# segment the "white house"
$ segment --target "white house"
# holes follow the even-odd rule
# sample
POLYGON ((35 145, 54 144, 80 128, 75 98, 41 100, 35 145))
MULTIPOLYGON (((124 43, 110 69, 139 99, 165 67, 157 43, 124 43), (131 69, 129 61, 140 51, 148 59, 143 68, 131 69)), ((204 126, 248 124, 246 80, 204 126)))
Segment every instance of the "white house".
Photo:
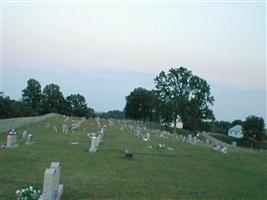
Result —
POLYGON ((243 138, 242 127, 241 125, 237 125, 233 127, 228 130, 228 135, 236 138, 243 138))

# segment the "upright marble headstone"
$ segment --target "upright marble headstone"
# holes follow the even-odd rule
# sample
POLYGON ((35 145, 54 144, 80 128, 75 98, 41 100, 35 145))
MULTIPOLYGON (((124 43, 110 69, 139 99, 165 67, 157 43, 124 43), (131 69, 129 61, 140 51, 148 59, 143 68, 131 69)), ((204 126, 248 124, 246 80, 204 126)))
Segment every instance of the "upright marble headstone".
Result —
POLYGON ((93 136, 92 138, 91 136, 91 145, 89 151, 89 152, 93 153, 96 152, 97 148, 96 144, 97 140, 96 142, 97 137, 93 136))
POLYGON ((17 147, 17 137, 14 133, 14 135, 8 135, 7 138, 7 143, 6 147, 8 148, 12 148, 17 147))
POLYGON ((26 144, 34 144, 34 142, 32 134, 28 134, 26 141, 25 145, 26 144))
POLYGON ((48 168, 45 170, 44 177, 43 192, 39 200, 60 200, 63 193, 63 185, 58 183, 60 183, 60 163, 58 162, 52 162, 50 166, 50 168, 48 168))
POLYGON ((28 136, 28 131, 25 130, 22 135, 23 139, 26 140, 28 136))
POLYGON ((234 140, 232 143, 232 147, 236 147, 237 145, 237 144, 234 140))
POLYGON ((192 139, 192 135, 190 133, 188 136, 187 142, 191 143, 192 139))
POLYGON ((191 140, 192 145, 193 144, 197 144, 197 137, 193 137, 191 140))

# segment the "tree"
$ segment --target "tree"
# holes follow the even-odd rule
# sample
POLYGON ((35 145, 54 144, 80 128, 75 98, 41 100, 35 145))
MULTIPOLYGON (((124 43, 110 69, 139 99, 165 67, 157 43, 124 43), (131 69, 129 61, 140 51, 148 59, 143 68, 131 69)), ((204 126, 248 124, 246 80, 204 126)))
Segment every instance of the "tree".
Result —
POLYGON ((60 113, 64 114, 64 111, 66 107, 66 101, 61 91, 60 92, 60 87, 57 85, 52 83, 52 84, 47 85, 43 90, 44 111, 46 113, 54 112, 56 113, 60 113))
POLYGON ((261 117, 254 116, 251 116, 247 117, 243 124, 242 129, 243 127, 243 132, 245 139, 247 139, 250 143, 250 147, 251 147, 258 142, 262 141, 262 140, 264 136, 264 119, 261 117))
MULTIPOLYGON (((214 116, 212 111, 209 107, 213 105, 214 99, 210 92, 210 87, 206 81, 192 74, 192 72, 183 67, 178 68, 171 68, 166 74, 163 70, 155 79, 156 89, 155 91, 162 105, 168 106, 171 110, 171 118, 174 125, 175 130, 177 121, 180 117, 186 129, 195 130, 200 128, 202 123, 206 120, 214 120, 214 116)), ((162 119, 166 117, 161 115, 162 119)))
POLYGON ((14 117, 21 117, 34 116, 38 114, 38 113, 35 112, 32 107, 27 104, 23 102, 16 101, 11 99, 7 96, 5 96, 3 92, 0 92, 0 118, 2 119, 14 117))
POLYGON ((26 88, 22 90, 22 101, 29 105, 30 106, 36 111, 39 113, 40 111, 41 113, 41 106, 42 96, 41 85, 37 80, 33 79, 29 79, 27 82, 27 86, 26 88))
POLYGON ((238 119, 236 120, 234 120, 231 124, 232 127, 236 125, 241 125, 241 127, 243 123, 242 120, 238 119))
POLYGON ((151 121, 154 119, 155 107, 155 103, 156 97, 153 92, 140 87, 135 89, 126 97, 126 105, 124 109, 126 118, 128 118, 136 120, 141 120, 145 121, 147 120, 151 121))
POLYGON ((111 111, 106 112, 104 113, 100 113, 96 115, 100 117, 102 118, 107 119, 111 118, 114 119, 125 119, 125 113, 122 111, 117 110, 113 110, 111 111))
POLYGON ((69 103, 71 107, 71 111, 72 115, 77 116, 83 117, 83 116, 87 117, 87 118, 92 116, 93 112, 93 110, 87 107, 87 104, 85 99, 84 96, 83 96, 79 94, 72 94, 66 98, 67 102, 69 103))

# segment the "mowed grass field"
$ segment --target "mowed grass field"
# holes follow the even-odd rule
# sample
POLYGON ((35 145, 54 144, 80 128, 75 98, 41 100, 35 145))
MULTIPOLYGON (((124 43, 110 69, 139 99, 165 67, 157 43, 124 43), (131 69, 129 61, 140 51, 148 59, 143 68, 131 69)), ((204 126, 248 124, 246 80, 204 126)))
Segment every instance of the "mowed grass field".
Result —
MULTIPOLYGON (((17 130, 19 147, 12 149, 0 149, 0 200, 16 199, 15 190, 32 185, 39 187, 42 191, 44 171, 52 161, 61 161, 61 182, 64 186, 63 200, 96 199, 258 199, 267 199, 267 151, 259 152, 243 148, 230 149, 228 154, 224 154, 212 150, 212 146, 205 144, 192 145, 175 139, 166 139, 151 135, 151 142, 145 142, 132 135, 129 130, 120 130, 120 126, 117 122, 111 127, 106 120, 101 120, 101 125, 106 124, 108 132, 95 155, 87 152, 91 141, 86 133, 98 130, 96 121, 92 119, 87 120, 73 133, 68 135, 61 133, 63 117, 54 117, 45 121, 26 127, 17 130), (36 143, 32 145, 25 145, 22 138, 22 133, 25 129, 34 135, 36 143), (130 149, 134 151, 134 160, 124 160, 124 149, 130 149), (173 151, 156 149, 158 143, 163 143, 175 150, 173 151), (55 133, 53 128, 43 128, 47 122, 58 127, 59 132, 55 133), (71 145, 72 142, 79 142, 79 144, 71 145), (149 145, 154 147, 148 150, 149 145)), ((0 144, 6 144, 6 134, 0 134, 0 144)))

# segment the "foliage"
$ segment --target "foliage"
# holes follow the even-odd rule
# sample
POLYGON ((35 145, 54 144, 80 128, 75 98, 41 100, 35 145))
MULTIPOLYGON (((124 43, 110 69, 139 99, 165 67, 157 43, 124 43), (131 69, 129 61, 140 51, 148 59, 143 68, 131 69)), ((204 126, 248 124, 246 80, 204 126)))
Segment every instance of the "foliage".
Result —
POLYGON ((52 83, 44 87, 43 92, 44 101, 43 99, 44 111, 45 113, 49 113, 53 112, 56 113, 60 113, 64 114, 66 106, 66 101, 61 91, 60 92, 60 87, 57 85, 52 83))
POLYGON ((34 116, 38 114, 33 110, 33 108, 32 107, 25 103, 13 100, 11 100, 7 95, 6 97, 2 91, 0 94, 0 117, 1 119, 8 118, 17 117, 21 117, 34 116))
POLYGON ((228 134, 228 131, 232 126, 231 122, 227 121, 214 121, 216 122, 212 122, 210 127, 210 131, 214 133, 217 133, 228 134))
POLYGON ((155 103, 157 99, 153 92, 140 87, 135 89, 126 97, 126 103, 125 110, 124 108, 126 118, 137 120, 141 120, 146 121, 146 120, 153 121, 155 117, 156 108, 156 104, 155 103))
POLYGON ((42 93, 41 89, 41 85, 37 80, 33 79, 29 79, 27 82, 27 86, 26 88, 22 90, 22 101, 29 105, 30 106, 35 110, 38 112, 42 111, 41 110, 42 93))
POLYGON ((111 110, 113 111, 109 111, 105 113, 101 113, 97 114, 97 116, 105 119, 110 119, 108 118, 117 119, 124 119, 125 117, 125 113, 123 111, 115 110, 111 110))
POLYGON ((248 117, 247 117, 243 124, 243 133, 245 138, 250 142, 251 146, 252 148, 254 143, 254 145, 258 142, 262 141, 264 137, 264 119, 261 117, 254 116, 250 116, 248 117))
POLYGON ((164 110, 165 114, 160 113, 161 118, 162 118, 166 121, 172 120, 174 124, 174 129, 176 126, 176 124, 180 117, 184 125, 184 128, 191 130, 195 130, 200 129, 202 122, 208 120, 213 120, 214 116, 212 111, 209 107, 213 105, 214 99, 210 92, 210 87, 206 81, 202 79, 197 76, 192 74, 192 72, 183 67, 178 68, 171 68, 166 74, 163 70, 155 79, 156 89, 156 93, 161 103, 166 107, 170 109, 166 116, 166 110, 160 109, 160 112, 164 110))
POLYGON ((85 117, 87 118, 92 116, 93 114, 93 110, 87 107, 87 104, 85 99, 84 96, 83 96, 79 94, 72 94, 66 98, 67 102, 70 106, 71 112, 72 115, 82 117, 86 116, 85 117))
POLYGON ((241 125, 242 127, 243 121, 239 119, 232 121, 231 125, 232 127, 236 125, 241 125))

